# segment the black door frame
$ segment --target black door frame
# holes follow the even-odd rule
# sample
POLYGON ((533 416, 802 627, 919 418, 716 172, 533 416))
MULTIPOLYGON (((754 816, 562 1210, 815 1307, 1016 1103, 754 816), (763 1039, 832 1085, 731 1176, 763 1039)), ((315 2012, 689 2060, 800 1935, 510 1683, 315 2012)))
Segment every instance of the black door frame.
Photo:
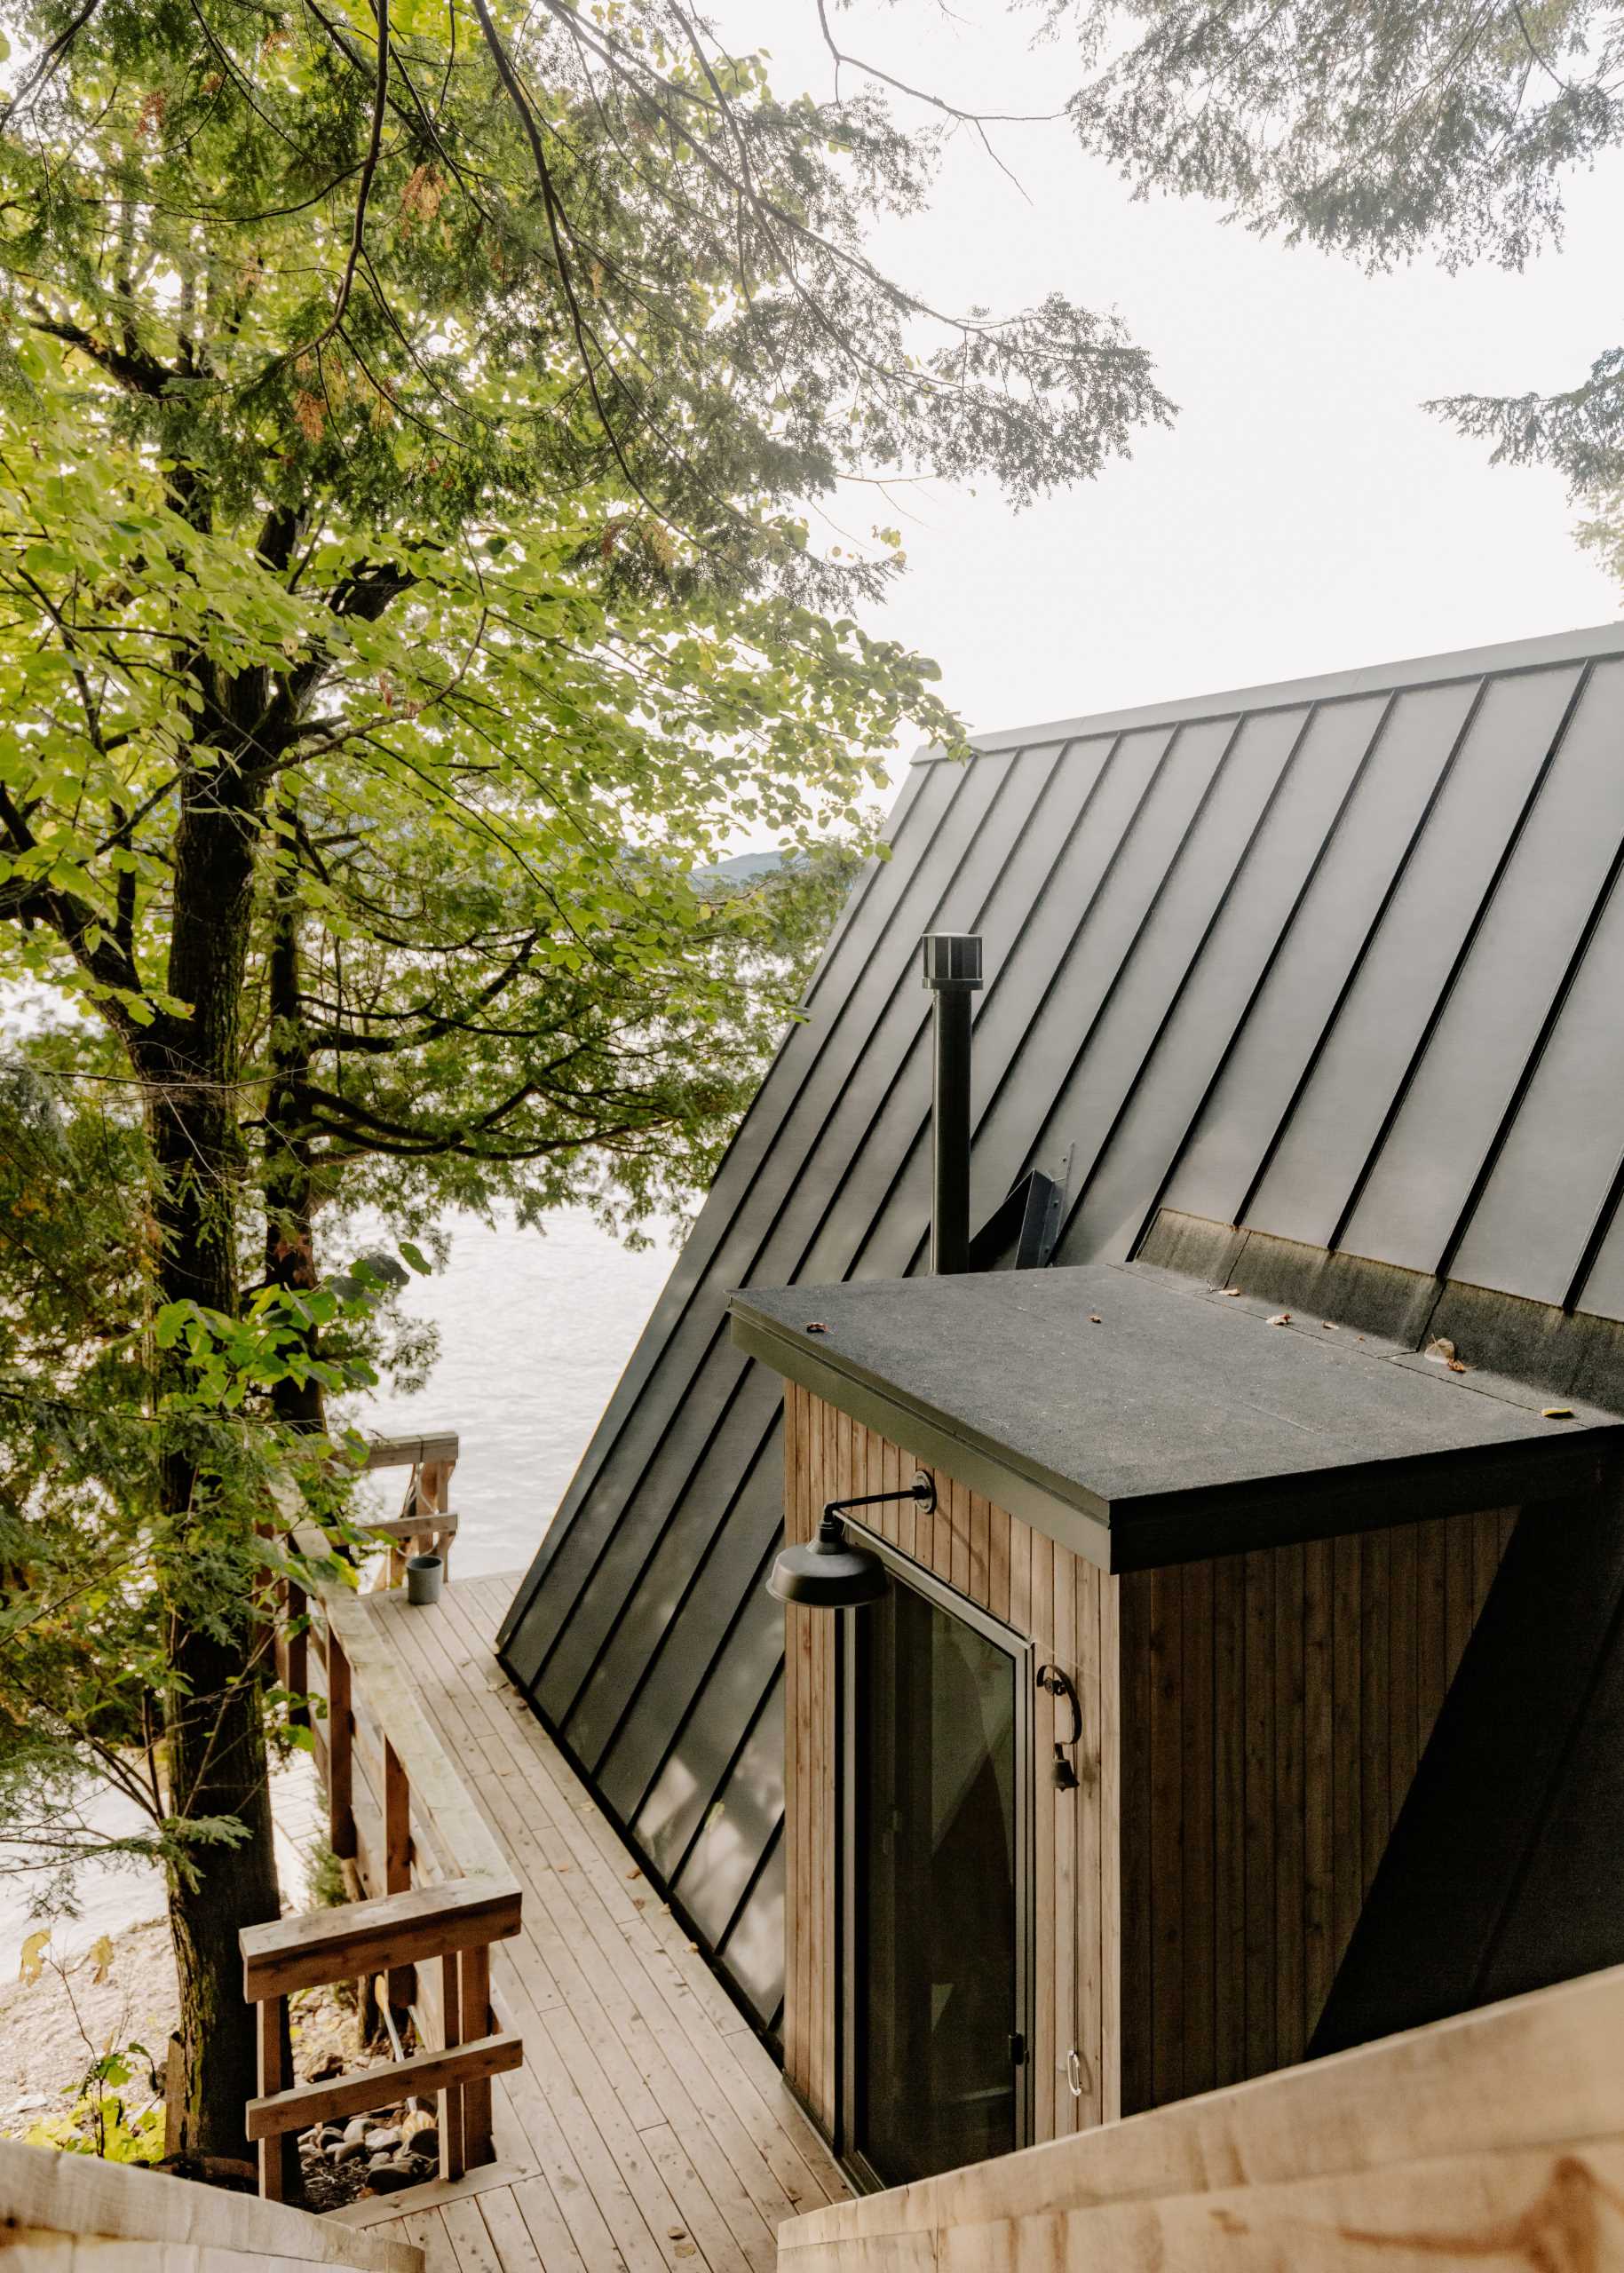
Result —
MULTIPOLYGON (((1034 1643, 848 1514, 844 1526, 878 1556, 895 1581, 907 1587, 948 1615, 959 1619, 1010 1658, 1014 1682, 1015 2000, 1010 2031, 1022 2039, 1022 2055, 1015 2065, 1015 2147, 1032 2142, 1034 1976, 1034 1643)), ((844 2167, 861 2191, 882 2191, 886 2185, 857 2147, 857 2047, 856 1882, 858 1778, 855 1770, 857 1659, 856 1620, 867 1612, 843 1611, 836 1659, 835 1756, 838 1783, 836 1815, 838 1841, 834 1958, 836 1984, 836 2151, 844 2167)))

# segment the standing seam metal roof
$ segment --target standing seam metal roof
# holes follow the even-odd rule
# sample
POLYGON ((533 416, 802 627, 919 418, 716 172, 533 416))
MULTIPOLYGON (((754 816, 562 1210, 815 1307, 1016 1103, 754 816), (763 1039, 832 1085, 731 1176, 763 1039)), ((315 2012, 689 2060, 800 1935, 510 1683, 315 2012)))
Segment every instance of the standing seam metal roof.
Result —
POLYGON ((729 1346, 725 1300, 737 1285, 906 1277, 923 1269, 929 1211, 930 1003, 916 973, 916 939, 927 929, 982 931, 990 980, 976 1003, 973 1214, 981 1223, 1029 1167, 1068 1173, 1058 1265, 1128 1257, 1162 1208, 1609 1317, 1624 1319, 1624 625, 985 738, 966 766, 927 756, 910 770, 889 830, 892 856, 865 871, 591 1444, 503 1627, 500 1655, 751 2014, 772 2029, 782 1988, 782 1614, 761 1588, 780 1524, 779 1382, 729 1346))

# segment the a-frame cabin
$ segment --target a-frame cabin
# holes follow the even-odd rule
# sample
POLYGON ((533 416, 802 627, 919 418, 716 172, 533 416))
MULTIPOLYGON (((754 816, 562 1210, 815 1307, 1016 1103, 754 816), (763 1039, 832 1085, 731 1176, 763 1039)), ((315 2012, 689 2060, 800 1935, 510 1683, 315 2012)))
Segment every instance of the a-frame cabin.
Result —
POLYGON ((1624 1674, 1619 1468, 1624 1362, 1624 627, 984 737, 971 763, 916 762, 892 818, 891 856, 865 875, 501 1633, 501 1661, 573 1758, 835 2141, 884 2180, 909 2174, 880 2121, 886 2061, 917 2063, 955 1985, 874 1971, 883 1904, 939 1903, 970 1873, 997 1992, 976 2024, 1006 2063, 995 2080, 943 2040, 937 2097, 906 2126, 920 2168, 961 2159, 975 2103, 993 2152, 1624 1958, 1624 1674), (878 1895, 864 1873, 876 1833, 856 1705, 889 1681, 899 1729, 953 1688, 986 1741, 943 1759, 920 1807, 979 1786, 982 1836, 878 1895), (923 1280, 931 1227, 931 1048, 919 939, 978 934, 986 976, 974 1010, 970 1277, 923 1280), (803 1535, 825 1500, 905 1486, 919 1464, 937 1485, 926 1552, 913 1509, 873 1517, 891 1623, 795 1610, 787 1679, 784 1609, 764 1591, 786 1520, 803 1535))

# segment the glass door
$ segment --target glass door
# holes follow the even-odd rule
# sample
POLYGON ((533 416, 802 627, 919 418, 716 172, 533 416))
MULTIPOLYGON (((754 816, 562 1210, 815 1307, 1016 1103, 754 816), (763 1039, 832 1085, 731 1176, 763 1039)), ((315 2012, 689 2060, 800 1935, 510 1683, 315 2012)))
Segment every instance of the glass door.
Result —
POLYGON ((862 2174, 886 2186, 1013 2150, 1027 2137, 1026 2075, 1029 1872, 1026 1865, 1030 1653, 1025 1643, 912 1564, 885 1552, 891 1581, 883 1600, 848 1617, 845 1774, 845 2012, 843 2046, 846 2148, 862 2174))

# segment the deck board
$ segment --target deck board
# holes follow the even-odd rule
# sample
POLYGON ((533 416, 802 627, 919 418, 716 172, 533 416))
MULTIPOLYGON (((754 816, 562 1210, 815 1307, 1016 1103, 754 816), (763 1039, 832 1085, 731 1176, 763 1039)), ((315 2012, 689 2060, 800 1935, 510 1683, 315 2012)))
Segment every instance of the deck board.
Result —
POLYGON ((525 1888, 523 1932, 493 1951, 493 1989, 525 2039, 526 2064, 495 2087, 498 2165, 511 2174, 396 2218, 368 2219, 374 2229, 396 2227, 430 2251, 429 2273, 771 2273, 780 2222, 849 2192, 834 2161, 787 2089, 777 2067, 568 1764, 495 1664, 493 1640, 514 1583, 502 1577, 459 1579, 434 1607, 412 1609, 398 1591, 366 1598, 525 1888))

